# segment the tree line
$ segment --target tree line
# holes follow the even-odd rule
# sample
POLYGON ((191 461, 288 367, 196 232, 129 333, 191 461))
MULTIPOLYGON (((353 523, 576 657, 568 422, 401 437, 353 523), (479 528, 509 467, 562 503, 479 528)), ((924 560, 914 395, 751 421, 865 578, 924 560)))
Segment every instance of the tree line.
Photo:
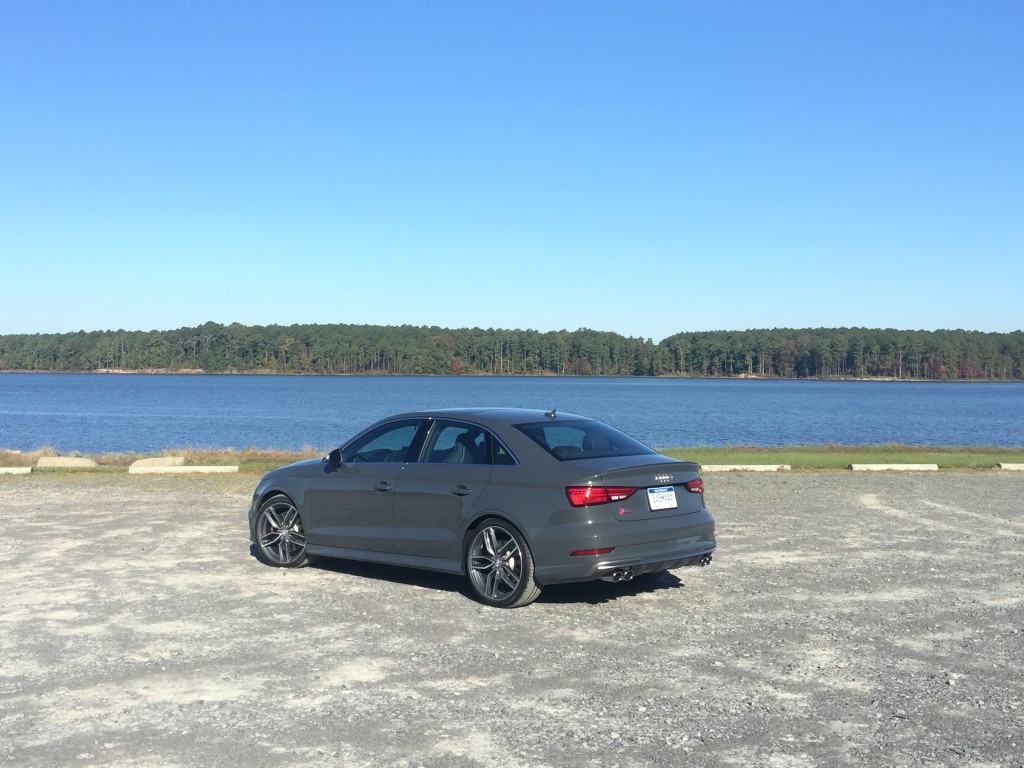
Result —
POLYGON ((0 370, 66 372, 196 370, 211 373, 359 374, 440 375, 463 374, 622 376, 696 376, 812 378, 879 378, 945 380, 1019 380, 1024 378, 1024 332, 992 333, 960 330, 912 331, 861 328, 775 329, 679 333, 660 342, 587 329, 551 331, 332 324, 328 325, 250 326, 209 322, 200 326, 164 331, 104 331, 0 336, 0 370))

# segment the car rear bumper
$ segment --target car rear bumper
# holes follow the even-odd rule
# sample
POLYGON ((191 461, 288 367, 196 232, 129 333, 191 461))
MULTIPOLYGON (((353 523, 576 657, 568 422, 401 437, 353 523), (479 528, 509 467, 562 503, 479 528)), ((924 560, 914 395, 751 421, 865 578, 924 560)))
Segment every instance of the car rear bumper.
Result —
POLYGON ((618 571, 628 572, 633 576, 707 563, 716 547, 714 518, 708 510, 703 510, 675 518, 640 521, 624 524, 614 520, 607 525, 565 526, 552 538, 550 528, 541 541, 534 541, 535 577, 540 585, 594 580, 610 577, 618 571), (614 547, 608 554, 572 556, 573 551, 614 547))

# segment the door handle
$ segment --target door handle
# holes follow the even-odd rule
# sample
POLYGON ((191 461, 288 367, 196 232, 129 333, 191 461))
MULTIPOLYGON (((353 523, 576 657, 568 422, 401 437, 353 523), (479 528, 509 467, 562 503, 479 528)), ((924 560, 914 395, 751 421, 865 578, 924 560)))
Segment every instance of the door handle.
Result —
POLYGON ((469 488, 464 485, 459 485, 452 489, 451 493, 457 496, 466 496, 472 493, 472 489, 469 488))
POLYGON ((391 486, 388 482, 384 481, 379 481, 375 487, 375 490, 382 492, 386 492, 391 490, 391 486))

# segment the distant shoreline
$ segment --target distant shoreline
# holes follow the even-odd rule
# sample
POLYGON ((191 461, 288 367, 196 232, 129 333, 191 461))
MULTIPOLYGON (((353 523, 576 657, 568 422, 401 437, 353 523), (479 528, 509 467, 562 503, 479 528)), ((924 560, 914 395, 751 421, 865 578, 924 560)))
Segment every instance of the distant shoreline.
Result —
POLYGON ((945 329, 936 331, 856 328, 781 328, 676 333, 659 341, 584 328, 556 331, 335 324, 249 326, 209 322, 202 325, 162 331, 98 331, 50 334, 0 334, 0 370, 167 372, 227 372, 335 375, 477 375, 754 378, 924 380, 1024 380, 1024 331, 997 333, 945 329))
POLYGON ((1017 379, 979 378, 965 379, 943 379, 880 377, 783 377, 742 374, 734 376, 704 376, 677 374, 630 376, 608 374, 508 373, 477 372, 460 374, 402 373, 335 373, 289 372, 266 370, 234 371, 206 371, 202 369, 178 369, 159 368, 155 369, 109 369, 49 371, 12 369, 0 370, 0 374, 62 375, 75 374, 100 375, 183 375, 206 376, 271 376, 337 378, 552 378, 579 379, 637 379, 724 380, 853 382, 964 384, 977 383, 1024 383, 1017 379))

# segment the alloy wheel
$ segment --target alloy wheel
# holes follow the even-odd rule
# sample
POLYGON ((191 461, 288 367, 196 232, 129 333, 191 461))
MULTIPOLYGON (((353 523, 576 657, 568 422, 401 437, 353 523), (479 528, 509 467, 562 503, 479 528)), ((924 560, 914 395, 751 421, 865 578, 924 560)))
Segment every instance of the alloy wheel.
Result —
POLYGON ((306 542, 301 520, 298 511, 288 499, 276 498, 268 501, 260 510, 256 528, 256 538, 259 549, 270 564, 285 567, 295 566, 304 562, 306 542))

